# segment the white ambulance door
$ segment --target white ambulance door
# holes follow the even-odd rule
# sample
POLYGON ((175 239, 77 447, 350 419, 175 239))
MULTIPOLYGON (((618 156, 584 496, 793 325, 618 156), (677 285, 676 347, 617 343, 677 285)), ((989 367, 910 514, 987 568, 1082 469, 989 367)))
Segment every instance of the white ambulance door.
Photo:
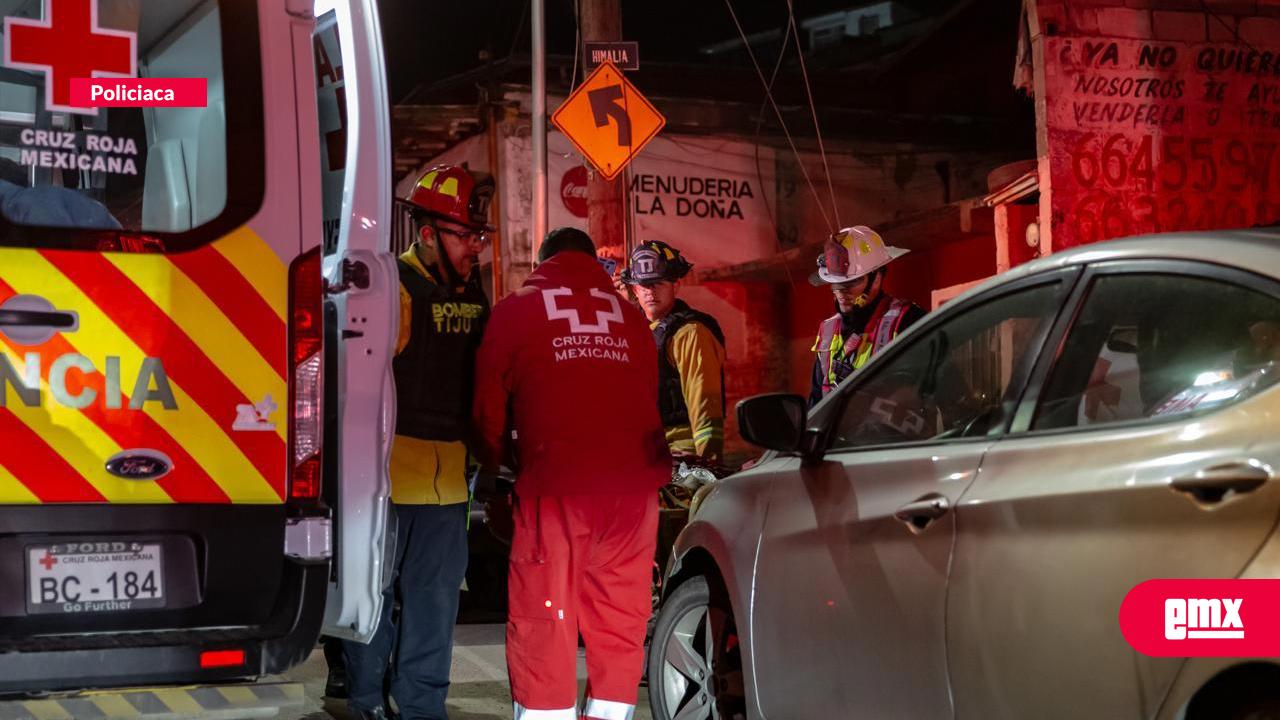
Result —
POLYGON ((323 208, 323 272, 326 285, 326 483, 335 516, 335 549, 324 630, 330 636, 367 641, 376 629, 382 606, 382 590, 390 575, 387 548, 394 548, 394 527, 390 525, 388 460, 395 419, 394 386, 390 368, 398 324, 398 276, 394 258, 389 251, 392 200, 389 115, 378 17, 373 0, 317 0, 317 23, 313 42, 323 208))

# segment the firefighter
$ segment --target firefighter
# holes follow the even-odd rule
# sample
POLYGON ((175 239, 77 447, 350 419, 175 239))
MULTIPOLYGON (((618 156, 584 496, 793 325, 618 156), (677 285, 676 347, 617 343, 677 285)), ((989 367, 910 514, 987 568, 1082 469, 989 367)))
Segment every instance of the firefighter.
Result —
POLYGON ((909 251, 886 245, 878 233, 863 225, 842 230, 826 243, 823 254, 817 259, 818 270, 809 277, 813 286, 830 285, 834 297, 836 313, 822 322, 812 351, 816 353, 809 402, 811 408, 855 370, 862 367, 878 351, 901 332, 924 315, 924 311, 909 301, 893 297, 883 290, 888 264, 909 251))
POLYGON ((494 190, 492 181, 457 167, 441 166, 424 173, 403 206, 413 217, 417 240, 400 258, 400 327, 393 369, 396 385, 397 417, 390 464, 391 496, 397 524, 395 566, 401 604, 398 622, 392 622, 393 587, 384 593, 383 617, 370 644, 345 643, 350 707, 358 718, 384 718, 383 680, 390 658, 395 655, 391 692, 402 718, 444 720, 451 659, 452 637, 467 562, 468 450, 465 441, 470 417, 475 359, 490 307, 478 280, 477 259, 486 244, 488 206, 494 190))
POLYGON ((490 473, 505 455, 509 421, 515 432, 516 502, 510 561, 506 655, 516 720, 577 720, 576 660, 579 634, 585 647, 588 682, 583 717, 601 720, 633 717, 642 672, 646 626, 653 605, 650 587, 658 520, 657 489, 670 479, 671 462, 657 410, 656 349, 642 313, 618 297, 588 235, 572 227, 551 231, 538 251, 540 263, 521 288, 496 305, 478 357, 474 414, 478 452, 490 473))
POLYGON ((676 249, 660 241, 646 241, 633 251, 628 268, 622 273, 622 281, 631 287, 650 324, 658 351, 659 410, 673 456, 694 456, 708 463, 719 463, 723 454, 725 405, 724 384, 725 345, 723 331, 712 316, 694 309, 677 297, 681 280, 693 267, 676 249))

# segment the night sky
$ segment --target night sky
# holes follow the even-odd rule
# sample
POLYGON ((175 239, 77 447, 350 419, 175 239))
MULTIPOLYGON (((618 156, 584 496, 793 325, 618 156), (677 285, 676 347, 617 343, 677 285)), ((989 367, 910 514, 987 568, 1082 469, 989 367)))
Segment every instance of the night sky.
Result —
MULTIPOLYGON (((397 101, 420 84, 433 82, 481 65, 480 52, 488 50, 496 60, 513 52, 527 56, 529 48, 528 0, 382 0, 381 9, 392 99, 397 101)), ((738 37, 724 0, 622 0, 624 38, 641 42, 641 60, 696 60, 700 46, 738 37)), ((548 49, 552 54, 571 54, 575 32, 573 0, 547 0, 548 49)), ((733 6, 748 33, 783 26, 786 18, 786 0, 733 0, 733 6)), ((797 17, 801 19, 832 11, 869 4, 855 0, 793 0, 797 17)), ((905 4, 936 9, 951 3, 910 1, 905 4)))

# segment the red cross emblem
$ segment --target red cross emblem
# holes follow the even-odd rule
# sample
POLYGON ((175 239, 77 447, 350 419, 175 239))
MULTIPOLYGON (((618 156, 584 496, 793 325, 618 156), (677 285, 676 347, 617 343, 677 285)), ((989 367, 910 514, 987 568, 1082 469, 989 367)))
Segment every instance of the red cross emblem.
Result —
POLYGON ((584 298, 567 288, 542 289, 544 304, 548 320, 564 319, 569 321, 571 333, 610 334, 610 323, 624 324, 624 319, 617 295, 613 293, 594 288, 589 290, 589 295, 596 300, 584 300, 593 306, 589 308, 583 305, 584 298), (603 301, 607 308, 601 306, 598 301, 603 301), (595 322, 588 321, 593 315, 595 322))
POLYGON ((42 10, 43 21, 8 17, 4 18, 4 63, 6 67, 45 72, 45 106, 48 111, 97 114, 96 108, 74 107, 70 105, 70 86, 72 78, 107 77, 136 77, 137 33, 99 28, 97 0, 44 0, 42 10))
POLYGON ((44 556, 37 561, 44 566, 47 570, 51 570, 53 566, 58 562, 57 558, 51 555, 46 551, 44 556))

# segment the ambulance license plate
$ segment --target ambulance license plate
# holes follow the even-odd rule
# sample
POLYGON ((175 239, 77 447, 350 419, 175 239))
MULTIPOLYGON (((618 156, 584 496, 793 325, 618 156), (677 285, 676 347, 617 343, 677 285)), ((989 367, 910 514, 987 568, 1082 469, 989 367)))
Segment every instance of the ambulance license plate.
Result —
POLYGON ((165 606, 161 546, 157 543, 116 542, 59 543, 55 545, 27 546, 27 573, 29 580, 28 613, 89 613, 160 608, 165 606))

